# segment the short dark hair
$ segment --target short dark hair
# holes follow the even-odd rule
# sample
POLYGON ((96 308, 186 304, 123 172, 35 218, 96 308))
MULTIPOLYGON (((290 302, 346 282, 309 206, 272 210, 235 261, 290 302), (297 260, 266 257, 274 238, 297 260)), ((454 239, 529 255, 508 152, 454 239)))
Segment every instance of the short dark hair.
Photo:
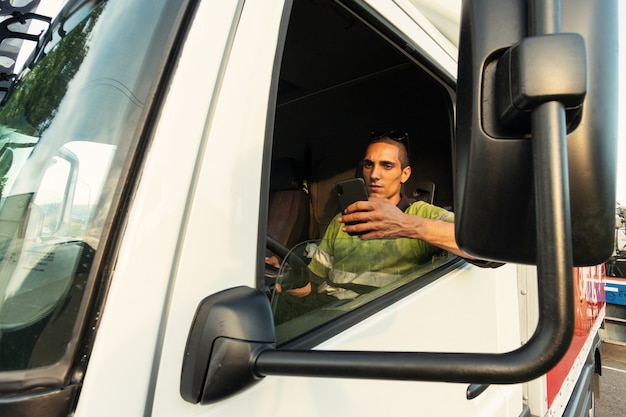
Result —
POLYGON ((372 132, 371 137, 370 144, 375 143, 385 143, 393 145, 397 147, 399 151, 399 159, 401 163, 401 168, 404 169, 405 167, 410 165, 410 145, 408 133, 397 131, 390 131, 386 132, 372 132))

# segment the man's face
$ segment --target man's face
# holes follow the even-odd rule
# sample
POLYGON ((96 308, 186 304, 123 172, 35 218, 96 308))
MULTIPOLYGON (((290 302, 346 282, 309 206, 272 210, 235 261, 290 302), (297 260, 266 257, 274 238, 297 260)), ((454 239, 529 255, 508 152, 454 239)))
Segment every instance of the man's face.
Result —
POLYGON ((400 193, 402 184, 409 178, 411 171, 410 166, 402 168, 399 156, 399 148, 395 145, 383 142, 377 142, 369 145, 363 160, 363 176, 370 196, 385 198, 389 199, 392 203, 397 204, 400 200, 400 193))

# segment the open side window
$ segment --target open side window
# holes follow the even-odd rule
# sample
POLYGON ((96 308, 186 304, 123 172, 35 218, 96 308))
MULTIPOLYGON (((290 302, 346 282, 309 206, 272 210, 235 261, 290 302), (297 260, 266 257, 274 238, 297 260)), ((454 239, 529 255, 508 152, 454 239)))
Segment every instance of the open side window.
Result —
POLYGON ((359 167, 373 132, 400 131, 408 133, 412 174, 402 187, 402 194, 411 201, 425 200, 448 210, 453 207, 452 152, 454 86, 443 75, 427 70, 424 57, 409 55, 388 39, 393 35, 384 22, 363 10, 359 14, 335 2, 301 0, 293 2, 279 67, 272 149, 268 200, 267 255, 271 260, 266 264, 264 285, 270 290, 279 344, 298 337, 323 324, 398 290, 405 284, 414 282, 406 292, 415 290, 415 280, 450 262, 454 257, 433 247, 427 255, 410 257, 411 267, 404 267, 402 258, 395 262, 393 274, 381 266, 395 250, 393 242, 364 242, 351 256, 356 267, 348 271, 337 267, 332 271, 357 275, 357 279, 336 280, 331 290, 323 291, 328 281, 311 273, 310 258, 319 257, 325 233, 335 222, 340 209, 334 189, 335 182, 363 175, 359 167), (305 297, 292 296, 292 290, 309 282, 313 284, 312 293, 305 297), (377 274, 376 279, 364 277, 377 274))

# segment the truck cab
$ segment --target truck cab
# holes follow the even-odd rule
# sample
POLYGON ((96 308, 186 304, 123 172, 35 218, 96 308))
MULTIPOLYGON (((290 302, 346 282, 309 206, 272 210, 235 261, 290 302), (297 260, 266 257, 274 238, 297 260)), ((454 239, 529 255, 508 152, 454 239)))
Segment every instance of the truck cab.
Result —
MULTIPOLYGON (((591 415, 598 345, 597 331, 603 316, 601 272, 583 281, 571 268, 601 264, 611 253, 614 194, 616 98, 610 87, 618 68, 610 53, 616 30, 615 0, 592 6, 582 1, 562 1, 562 32, 583 33, 564 39, 583 84, 564 92, 542 92, 519 102, 495 122, 487 103, 498 85, 518 78, 496 72, 521 55, 520 73, 527 71, 521 52, 538 50, 521 42, 527 35, 525 1, 457 2, 362 0, 175 1, 167 0, 68 0, 34 41, 10 33, 7 37, 37 44, 22 68, 10 67, 0 117, 0 412, 6 416, 376 415, 480 416, 591 415), (411 177, 403 186, 403 195, 454 212, 457 237, 470 256, 465 258, 441 250, 391 282, 344 299, 297 298, 288 294, 306 274, 309 256, 340 209, 333 188, 338 181, 359 176, 364 149, 374 131, 403 131, 410 142, 411 177), (537 203, 530 144, 538 134, 526 126, 533 106, 564 101, 563 132, 572 144, 565 152, 572 191, 565 215, 564 256, 555 272, 541 267, 543 242, 542 212, 554 215, 554 206, 537 203), (595 296, 581 323, 580 343, 571 344, 575 324, 560 325, 595 296), (541 357, 531 356, 544 329, 562 342, 541 357), (567 371, 547 390, 548 374, 572 346, 567 371), (481 28, 507 23, 512 27, 500 37, 481 36, 481 28), (588 203, 583 196, 592 188, 600 190, 598 201, 588 203), (586 290, 574 294, 574 281, 586 290)), ((21 10, 12 6, 9 28, 41 19, 35 1, 21 10)), ((546 52, 538 52, 543 68, 546 52)))

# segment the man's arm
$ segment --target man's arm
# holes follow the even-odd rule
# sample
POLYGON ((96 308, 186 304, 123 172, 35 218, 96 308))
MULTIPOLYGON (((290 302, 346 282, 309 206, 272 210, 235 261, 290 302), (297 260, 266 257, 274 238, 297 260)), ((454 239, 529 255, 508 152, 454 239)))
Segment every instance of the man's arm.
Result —
POLYGON ((360 201, 353 204, 348 207, 338 221, 344 224, 342 229, 346 232, 359 234, 362 239, 376 239, 409 238, 419 239, 465 258, 472 259, 472 257, 460 250, 456 242, 454 224, 446 221, 428 219, 415 215, 404 213, 388 200, 384 199, 371 197, 368 201, 360 201), (345 223, 357 222, 351 225, 345 223))

